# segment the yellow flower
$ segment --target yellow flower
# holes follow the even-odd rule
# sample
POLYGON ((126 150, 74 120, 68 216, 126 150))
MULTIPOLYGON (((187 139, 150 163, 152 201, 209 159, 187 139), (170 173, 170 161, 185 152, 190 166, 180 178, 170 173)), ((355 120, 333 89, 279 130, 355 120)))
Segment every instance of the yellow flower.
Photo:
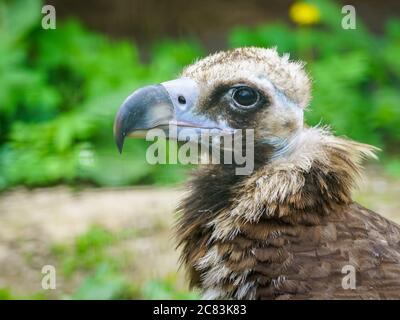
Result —
POLYGON ((303 2, 296 2, 290 7, 289 14, 290 18, 296 23, 300 25, 310 25, 318 23, 320 19, 320 12, 317 6, 314 5, 309 3, 303 2))

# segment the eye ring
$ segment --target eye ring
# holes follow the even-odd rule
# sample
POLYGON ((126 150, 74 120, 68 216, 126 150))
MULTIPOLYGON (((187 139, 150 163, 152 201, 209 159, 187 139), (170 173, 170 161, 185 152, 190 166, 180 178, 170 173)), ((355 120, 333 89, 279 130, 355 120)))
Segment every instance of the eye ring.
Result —
POLYGON ((250 87, 246 86, 241 86, 233 89, 232 94, 232 100, 234 101, 235 105, 239 107, 244 109, 248 109, 254 107, 260 100, 260 95, 258 91, 250 87))

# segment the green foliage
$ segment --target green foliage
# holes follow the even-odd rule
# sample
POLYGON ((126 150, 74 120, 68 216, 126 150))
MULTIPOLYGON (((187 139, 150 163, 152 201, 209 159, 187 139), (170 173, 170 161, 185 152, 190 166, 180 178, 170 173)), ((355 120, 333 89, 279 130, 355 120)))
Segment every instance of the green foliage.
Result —
POLYGON ((1 288, 0 291, 0 300, 12 300, 13 296, 9 289, 3 288, 1 288))
POLYGON ((133 291, 129 283, 122 273, 106 264, 99 264, 96 269, 95 273, 85 278, 79 287, 70 297, 71 299, 80 300, 108 300, 135 298, 131 295, 133 291))
POLYGON ((306 113, 307 122, 312 125, 321 124, 329 124, 337 134, 346 135, 354 139, 380 146, 388 155, 398 153, 400 122, 400 70, 399 66, 400 46, 400 21, 394 19, 387 21, 385 34, 381 36, 376 36, 368 32, 357 15, 357 28, 353 30, 346 30, 341 27, 342 14, 339 6, 330 1, 322 0, 309 1, 317 6, 321 14, 321 24, 313 26, 305 27, 288 26, 280 23, 253 28, 239 27, 234 30, 229 39, 230 47, 246 46, 253 45, 267 47, 276 46, 281 53, 290 52, 292 58, 307 61, 308 70, 313 79, 313 99, 310 107, 312 111, 306 113))
MULTIPOLYGON (((71 244, 60 244, 53 246, 52 253, 56 260, 56 265, 60 265, 63 270, 62 276, 70 281, 80 273, 82 279, 76 290, 64 298, 81 300, 90 299, 97 299, 101 300, 110 299, 135 299, 139 298, 150 299, 193 299, 197 298, 197 294, 192 292, 181 290, 176 287, 176 275, 172 274, 164 279, 155 279, 143 284, 133 282, 128 275, 132 271, 133 259, 131 249, 127 255, 117 250, 112 250, 117 246, 123 244, 123 241, 128 241, 137 235, 135 231, 128 229, 117 232, 112 232, 100 226, 92 226, 89 230, 82 234, 77 236, 71 244)), ((2 296, 12 300, 14 296, 7 290, 0 290, 0 299, 2 296)))
POLYGON ((110 250, 115 245, 124 240, 128 239, 134 235, 132 231, 126 231, 118 233, 114 233, 99 226, 92 226, 88 231, 76 237, 73 243, 69 245, 61 244, 53 246, 52 251, 57 260, 57 264, 61 265, 63 272, 63 276, 69 281, 77 274, 82 274, 84 275, 77 289, 70 295, 64 298, 81 300, 90 299, 96 299, 100 300, 134 298, 136 297, 136 290, 124 274, 124 267, 132 263, 131 256, 128 260, 125 256, 119 256, 111 253, 110 250))
POLYGON ((176 278, 175 273, 163 279, 159 279, 151 281, 145 284, 141 291, 143 299, 164 300, 162 299, 171 300, 191 300, 200 299, 200 295, 196 292, 188 292, 176 289, 176 278))
POLYGON ((13 293, 10 289, 11 288, 1 288, 0 286, 0 300, 42 300, 46 299, 46 296, 41 292, 29 295, 17 295, 13 293))
POLYGON ((47 185, 62 182, 67 183, 86 182, 111 186, 139 183, 165 183, 169 181, 168 176, 183 176, 172 166, 152 166, 145 162, 146 141, 128 141, 127 151, 122 157, 117 154, 112 135, 113 119, 117 109, 126 96, 139 86, 164 80, 176 75, 184 65, 190 63, 203 52, 195 42, 184 42, 180 43, 165 41, 156 45, 150 63, 146 64, 139 61, 137 49, 127 41, 113 42, 101 36, 87 31, 75 21, 58 24, 56 30, 43 30, 40 26, 40 1, 32 0, 29 5, 33 7, 28 10, 24 1, 7 1, 0 5, 1 15, 10 18, 4 21, 0 33, 1 48, 0 53, 0 155, 0 189, 20 184, 31 186, 47 185))
MULTIPOLYGON (((86 271, 93 271, 100 265, 104 265, 108 268, 107 271, 114 270, 113 268, 122 263, 127 263, 127 261, 117 261, 118 259, 109 254, 108 249, 116 243, 128 237, 134 236, 131 234, 126 233, 120 234, 115 234, 99 226, 93 226, 85 233, 77 237, 72 246, 59 245, 55 245, 52 249, 53 254, 57 256, 61 265, 65 277, 71 277, 77 270, 86 271)), ((106 272, 101 270, 98 272, 106 272)))
MULTIPOLYGON (((77 184, 88 183, 104 186, 115 186, 135 184, 157 184, 174 183, 182 180, 186 167, 173 165, 154 166, 145 162, 147 142, 138 140, 128 140, 123 156, 118 156, 112 136, 113 120, 117 109, 126 96, 136 88, 146 84, 155 83, 175 77, 183 66, 204 55, 204 51, 198 43, 192 40, 183 42, 165 40, 154 45, 148 64, 140 61, 138 50, 132 43, 125 41, 111 41, 102 36, 86 30, 76 21, 57 23, 57 30, 43 30, 40 26, 40 1, 7 0, 0 2, 0 190, 20 184, 31 187, 62 183, 77 184)), ((310 124, 329 124, 339 134, 382 147, 387 156, 399 152, 400 130, 400 59, 400 20, 388 20, 384 35, 377 36, 370 33, 357 16, 357 30, 345 30, 341 28, 342 15, 339 7, 331 1, 313 0, 321 13, 321 23, 314 26, 300 27, 279 22, 253 28, 237 27, 229 34, 230 47, 253 45, 267 47, 277 46, 280 52, 290 52, 293 58, 307 61, 309 71, 314 80, 312 111, 305 114, 310 124)))

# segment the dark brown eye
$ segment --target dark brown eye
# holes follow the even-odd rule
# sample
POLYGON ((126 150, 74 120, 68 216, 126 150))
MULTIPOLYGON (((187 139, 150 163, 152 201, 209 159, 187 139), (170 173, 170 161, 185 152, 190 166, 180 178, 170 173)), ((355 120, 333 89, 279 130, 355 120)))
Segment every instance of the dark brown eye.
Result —
POLYGON ((238 87, 240 88, 236 88, 233 92, 233 99, 237 105, 241 106, 242 107, 250 107, 254 105, 258 102, 259 98, 259 93, 255 90, 249 87, 238 87))
POLYGON ((178 102, 181 104, 186 104, 186 100, 184 96, 180 95, 178 98, 178 102))

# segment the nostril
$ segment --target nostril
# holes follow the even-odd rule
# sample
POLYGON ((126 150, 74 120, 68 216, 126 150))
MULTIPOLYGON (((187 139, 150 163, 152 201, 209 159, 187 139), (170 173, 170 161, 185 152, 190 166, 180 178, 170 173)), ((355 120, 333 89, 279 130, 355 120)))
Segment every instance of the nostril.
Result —
POLYGON ((178 102, 181 104, 186 104, 186 100, 184 96, 180 95, 178 98, 178 102))

